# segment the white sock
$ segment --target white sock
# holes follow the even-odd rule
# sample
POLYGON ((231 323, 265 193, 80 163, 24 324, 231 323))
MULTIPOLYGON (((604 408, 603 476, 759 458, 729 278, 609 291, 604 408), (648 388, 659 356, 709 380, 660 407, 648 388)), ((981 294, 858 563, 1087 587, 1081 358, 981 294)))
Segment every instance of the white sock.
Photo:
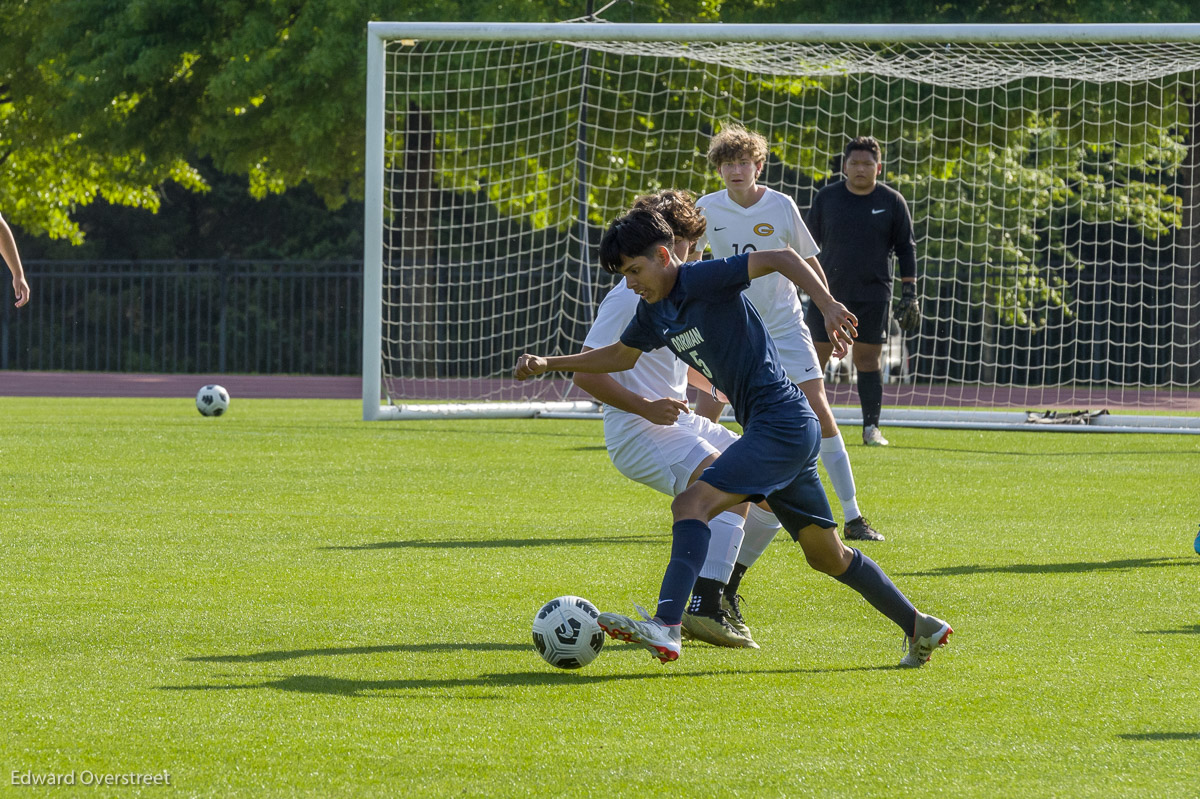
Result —
POLYGON ((716 516, 708 523, 711 533, 707 556, 698 576, 715 580, 723 584, 728 582, 743 541, 743 527, 744 519, 739 515, 730 511, 725 511, 716 516))
POLYGON ((755 505, 751 505, 744 526, 744 535, 740 552, 737 557, 738 562, 747 567, 752 566, 763 553, 781 528, 779 521, 773 514, 755 505))
POLYGON ((848 454, 840 432, 834 436, 821 439, 820 458, 828 474, 843 510, 844 521, 850 521, 859 518, 861 514, 856 501, 856 490, 848 454))

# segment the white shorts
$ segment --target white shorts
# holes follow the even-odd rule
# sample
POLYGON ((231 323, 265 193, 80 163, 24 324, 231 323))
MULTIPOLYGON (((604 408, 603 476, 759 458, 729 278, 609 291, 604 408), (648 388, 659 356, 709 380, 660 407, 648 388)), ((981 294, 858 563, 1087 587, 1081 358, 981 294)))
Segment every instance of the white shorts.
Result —
POLYGON ((800 321, 796 326, 778 337, 772 334, 773 339, 780 354, 782 364, 789 379, 796 384, 823 377, 823 372, 809 331, 804 322, 800 321))
POLYGON ((608 445, 609 456, 615 466, 624 476, 671 496, 679 495, 689 484, 689 479, 703 461, 713 454, 718 454, 739 438, 738 434, 693 413, 680 416, 676 424, 668 426, 654 424, 637 416, 636 434, 630 434, 629 421, 624 419, 623 432, 620 441, 608 445))

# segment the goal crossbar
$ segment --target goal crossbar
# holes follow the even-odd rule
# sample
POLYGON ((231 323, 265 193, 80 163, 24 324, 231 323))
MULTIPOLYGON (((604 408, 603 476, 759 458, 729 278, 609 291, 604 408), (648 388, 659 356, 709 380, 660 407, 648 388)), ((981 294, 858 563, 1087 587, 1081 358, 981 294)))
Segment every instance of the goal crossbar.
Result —
POLYGON ((574 23, 464 22, 378 22, 368 22, 368 36, 379 41, 413 39, 528 42, 533 41, 585 42, 594 41, 681 42, 717 42, 800 41, 824 43, 845 41, 881 44, 929 42, 964 43, 1038 42, 1043 43, 1144 43, 1200 40, 1200 23, 1161 24, 1145 23, 1045 24, 797 24, 763 25, 758 24, 574 23))

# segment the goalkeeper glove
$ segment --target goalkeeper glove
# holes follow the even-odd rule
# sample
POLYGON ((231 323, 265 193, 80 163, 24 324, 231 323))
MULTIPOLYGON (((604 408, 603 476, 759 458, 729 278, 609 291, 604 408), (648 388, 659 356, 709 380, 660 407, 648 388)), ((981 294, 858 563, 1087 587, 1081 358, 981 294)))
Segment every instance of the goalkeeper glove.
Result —
POLYGON ((914 332, 919 329, 921 319, 920 308, 916 293, 916 282, 902 282, 902 297, 894 312, 894 317, 902 330, 907 333, 914 332))

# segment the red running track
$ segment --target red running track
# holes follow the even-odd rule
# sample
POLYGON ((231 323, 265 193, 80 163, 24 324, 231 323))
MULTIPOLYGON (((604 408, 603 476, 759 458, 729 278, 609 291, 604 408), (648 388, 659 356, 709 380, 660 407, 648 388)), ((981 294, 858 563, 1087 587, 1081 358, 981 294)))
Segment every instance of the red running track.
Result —
POLYGON ((362 399, 361 378, 357 377, 170 374, 69 372, 34 372, 0 371, 0 396, 45 397, 108 397, 161 398, 192 397, 204 385, 215 383, 222 385, 236 398, 275 398, 362 399))

